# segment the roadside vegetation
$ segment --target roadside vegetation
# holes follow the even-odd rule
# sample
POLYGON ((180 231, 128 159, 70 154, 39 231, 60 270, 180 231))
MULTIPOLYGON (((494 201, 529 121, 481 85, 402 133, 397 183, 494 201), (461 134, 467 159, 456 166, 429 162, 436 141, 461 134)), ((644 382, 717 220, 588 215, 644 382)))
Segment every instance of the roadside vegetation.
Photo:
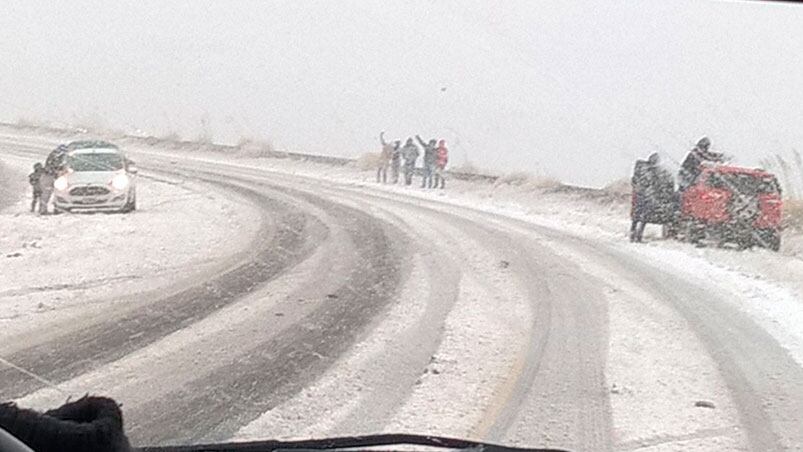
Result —
POLYGON ((803 233, 803 200, 787 200, 784 205, 784 223, 785 229, 798 233, 803 233))

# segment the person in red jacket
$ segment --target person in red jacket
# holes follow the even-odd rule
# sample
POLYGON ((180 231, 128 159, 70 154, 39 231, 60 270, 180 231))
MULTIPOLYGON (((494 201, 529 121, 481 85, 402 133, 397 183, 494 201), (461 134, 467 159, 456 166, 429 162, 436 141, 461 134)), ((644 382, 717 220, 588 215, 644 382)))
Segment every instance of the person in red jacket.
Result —
POLYGON ((438 143, 438 147, 436 149, 436 164, 435 183, 435 187, 438 187, 439 183, 441 189, 445 189, 445 169, 447 165, 448 161, 448 150, 446 146, 445 140, 441 139, 438 143))

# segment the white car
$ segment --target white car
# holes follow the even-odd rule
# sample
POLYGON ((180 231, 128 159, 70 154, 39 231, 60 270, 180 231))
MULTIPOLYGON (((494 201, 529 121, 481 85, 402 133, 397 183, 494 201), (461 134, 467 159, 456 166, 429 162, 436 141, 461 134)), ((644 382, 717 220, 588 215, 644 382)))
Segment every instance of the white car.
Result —
POLYGON ((59 175, 54 184, 54 206, 57 211, 98 210, 130 212, 136 209, 136 179, 137 169, 118 147, 110 143, 99 141, 80 141, 70 143, 62 160, 59 175))

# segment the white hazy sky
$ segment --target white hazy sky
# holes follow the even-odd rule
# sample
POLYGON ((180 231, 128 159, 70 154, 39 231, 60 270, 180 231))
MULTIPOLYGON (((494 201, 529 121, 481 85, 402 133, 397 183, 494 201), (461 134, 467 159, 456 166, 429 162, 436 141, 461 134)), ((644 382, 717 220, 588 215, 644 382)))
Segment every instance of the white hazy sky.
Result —
POLYGON ((190 138, 200 135, 205 117, 216 142, 236 142, 241 137, 268 138, 280 149, 353 156, 377 149, 378 132, 385 129, 389 139, 417 134, 447 138, 455 165, 469 160, 477 166, 500 170, 526 170, 581 184, 600 185, 629 174, 633 159, 659 149, 666 159, 679 160, 698 137, 709 134, 716 148, 738 156, 740 163, 753 164, 768 153, 803 149, 803 5, 692 1, 402 1, 89 1, 5 0, 0 18, 0 120, 25 118, 97 125, 128 130, 138 128, 156 135, 174 131, 190 138))

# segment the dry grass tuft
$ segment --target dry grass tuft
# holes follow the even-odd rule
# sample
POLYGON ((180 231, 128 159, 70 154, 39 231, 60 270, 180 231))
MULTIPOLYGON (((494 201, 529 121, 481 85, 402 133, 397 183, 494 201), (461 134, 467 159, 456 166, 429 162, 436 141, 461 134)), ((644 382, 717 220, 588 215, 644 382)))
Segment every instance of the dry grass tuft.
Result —
POLYGON ((381 159, 381 153, 377 152, 365 152, 356 160, 355 164, 358 169, 362 171, 375 170, 379 166, 381 159))
POLYGON ((803 233, 803 200, 794 200, 788 199, 784 201, 784 224, 785 228, 798 232, 803 233))
POLYGON ((275 158, 283 156, 284 154, 277 152, 271 142, 264 140, 256 140, 248 138, 241 138, 236 147, 238 155, 243 157, 260 158, 275 158))
POLYGON ((495 187, 506 186, 520 187, 526 189, 553 189, 562 185, 559 181, 551 177, 534 175, 527 172, 512 172, 503 175, 498 178, 494 184, 495 187))
POLYGON ((606 185, 602 188, 602 191, 615 195, 629 195, 632 190, 632 186, 630 178, 621 178, 610 183, 606 185))
POLYGON ((466 161, 465 163, 458 165, 450 165, 449 170, 453 172, 459 173, 472 174, 479 174, 483 173, 478 167, 470 162, 466 161))

